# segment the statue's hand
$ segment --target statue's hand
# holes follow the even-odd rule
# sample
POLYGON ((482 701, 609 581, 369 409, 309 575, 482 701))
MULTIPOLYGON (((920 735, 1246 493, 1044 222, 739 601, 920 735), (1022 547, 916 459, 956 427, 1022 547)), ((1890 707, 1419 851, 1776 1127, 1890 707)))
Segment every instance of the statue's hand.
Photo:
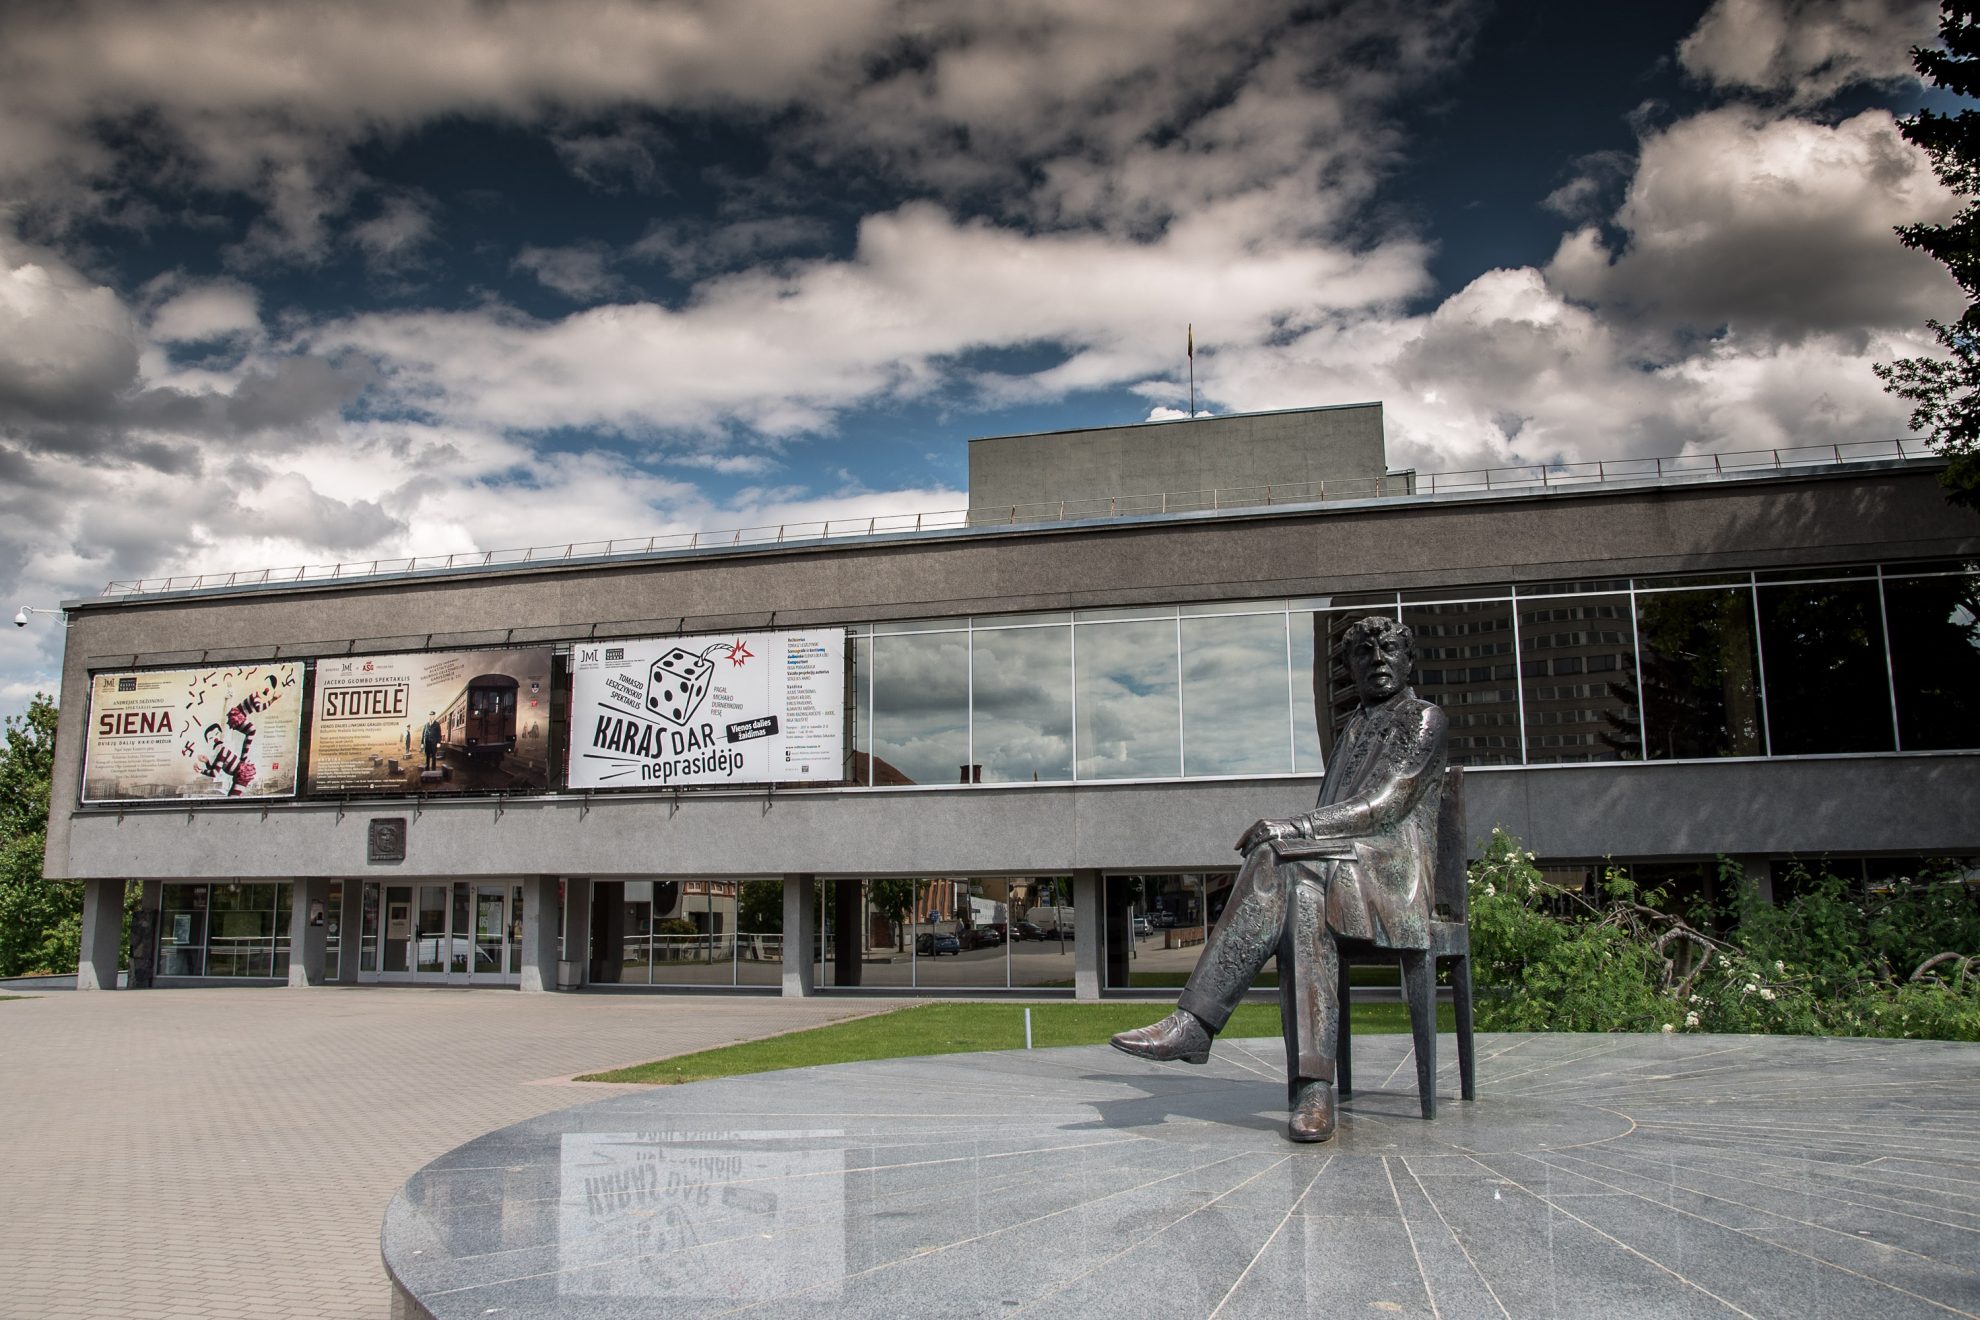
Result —
POLYGON ((1253 849, 1273 840, 1295 837, 1298 831, 1291 821, 1271 821, 1262 819, 1255 822, 1243 835, 1236 846, 1236 851, 1242 854, 1249 854, 1253 849))

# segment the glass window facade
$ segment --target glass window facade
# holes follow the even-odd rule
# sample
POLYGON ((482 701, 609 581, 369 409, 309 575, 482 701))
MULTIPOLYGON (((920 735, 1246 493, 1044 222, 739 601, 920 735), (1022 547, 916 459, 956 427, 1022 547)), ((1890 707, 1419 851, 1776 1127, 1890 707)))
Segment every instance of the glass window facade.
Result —
POLYGON ((1070 989, 1074 983, 1072 882, 1068 876, 1006 877, 940 877, 838 880, 819 882, 820 936, 814 971, 817 985, 830 988, 995 990, 1004 989, 1070 989))
POLYGON ((602 927, 615 942, 618 957, 597 957, 598 981, 625 985, 698 986, 771 985, 781 981, 783 912, 783 889, 781 880, 691 879, 687 880, 606 882, 594 886, 594 902, 608 901, 620 905, 602 927))
POLYGON ((1446 710, 1453 763, 1480 766, 1980 749, 1980 567, 1943 563, 1921 566, 1876 565, 1380 593, 891 624, 852 633, 853 781, 861 785, 1050 782, 1318 774, 1357 696, 1338 652, 1344 628, 1370 612, 1400 617, 1418 637, 1417 691, 1446 710))
POLYGON ((198 883, 162 886, 157 974, 164 977, 285 978, 289 972, 291 887, 288 883, 198 883))

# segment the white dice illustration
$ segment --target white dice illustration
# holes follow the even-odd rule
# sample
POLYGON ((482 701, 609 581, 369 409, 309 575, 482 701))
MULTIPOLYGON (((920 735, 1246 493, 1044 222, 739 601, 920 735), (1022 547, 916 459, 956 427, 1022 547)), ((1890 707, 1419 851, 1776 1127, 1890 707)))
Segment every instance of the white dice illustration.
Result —
POLYGON ((684 725, 693 715, 705 697, 711 684, 714 665, 712 661, 677 647, 667 651, 652 665, 646 695, 647 709, 654 717, 676 725, 684 725))

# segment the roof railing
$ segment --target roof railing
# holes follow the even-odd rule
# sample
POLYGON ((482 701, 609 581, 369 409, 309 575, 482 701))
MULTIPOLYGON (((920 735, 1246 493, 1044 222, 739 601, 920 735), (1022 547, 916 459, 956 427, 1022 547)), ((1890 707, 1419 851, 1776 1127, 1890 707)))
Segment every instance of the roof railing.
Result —
POLYGON ((1709 480, 1767 470, 1832 466, 1864 461, 1925 459, 1935 457, 1923 440, 1899 440, 1709 452, 1657 457, 1540 464, 1429 473, 1394 473, 1369 478, 1269 484, 1191 492, 1171 492, 785 523, 715 531, 678 532, 537 546, 107 582, 103 596, 130 596, 223 587, 354 579, 464 568, 486 568, 547 562, 642 557, 658 553, 858 539, 904 533, 1135 518, 1149 515, 1243 510, 1280 505, 1485 492, 1499 494, 1621 482, 1709 480))

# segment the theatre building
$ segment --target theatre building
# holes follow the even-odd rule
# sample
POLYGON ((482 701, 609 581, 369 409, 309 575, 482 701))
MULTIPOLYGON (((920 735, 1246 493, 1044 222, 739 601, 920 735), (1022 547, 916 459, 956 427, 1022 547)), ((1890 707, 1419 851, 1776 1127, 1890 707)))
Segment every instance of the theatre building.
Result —
POLYGON ((1373 612, 1401 617, 1418 639, 1418 691, 1446 710, 1474 848, 1496 824, 1517 834, 1565 884, 1610 861, 1709 886, 1718 857, 1737 859, 1765 890, 1805 861, 1877 879, 1932 857, 1980 854, 1980 519, 1945 502, 1936 461, 1911 441, 1450 474, 1388 470, 1377 404, 975 440, 967 511, 130 583, 64 605, 69 621, 46 874, 87 883, 81 986, 112 987, 126 952, 137 984, 430 982, 543 989, 748 987, 809 993, 1173 993, 1221 909, 1248 823, 1309 808, 1353 691, 1335 653, 1345 624, 1373 612), (119 911, 129 882, 144 895, 129 950, 120 949, 119 911))

